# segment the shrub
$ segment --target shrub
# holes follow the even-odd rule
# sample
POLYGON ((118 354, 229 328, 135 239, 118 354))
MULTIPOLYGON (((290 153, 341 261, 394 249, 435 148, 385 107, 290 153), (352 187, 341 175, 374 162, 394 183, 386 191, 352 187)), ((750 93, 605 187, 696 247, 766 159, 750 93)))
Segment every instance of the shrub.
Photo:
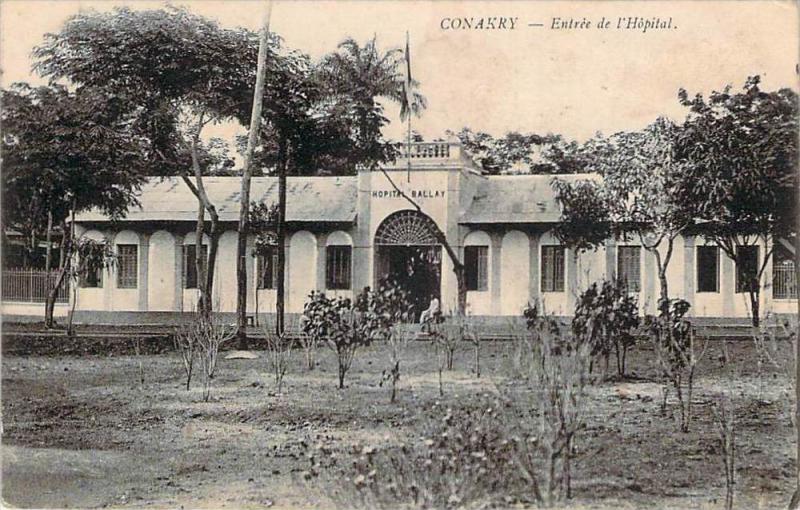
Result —
POLYGON ((520 487, 520 478, 512 460, 513 442, 506 437, 501 415, 493 404, 482 404, 477 409, 464 410, 443 409, 437 405, 432 408, 428 417, 422 426, 422 433, 408 445, 380 448, 356 444, 348 453, 347 461, 339 463, 337 454, 322 446, 309 456, 310 466, 307 475, 316 486, 323 485, 326 494, 340 508, 429 508, 444 509, 498 506, 498 498, 505 493, 506 503, 511 500, 510 492, 520 487))
POLYGON ((193 373, 194 361, 196 357, 199 346, 197 341, 198 335, 198 319, 194 319, 189 322, 184 323, 177 327, 173 336, 173 342, 180 355, 186 377, 186 390, 189 391, 193 373))
POLYGON ((572 322, 572 330, 576 338, 588 339, 591 345, 593 357, 602 356, 604 360, 604 367, 607 374, 611 351, 615 353, 618 375, 624 377, 627 352, 635 343, 634 331, 639 325, 638 307, 636 298, 630 295, 625 284, 619 281, 614 282, 605 280, 600 283, 594 283, 579 296, 572 322))
MULTIPOLYGON (((694 377, 697 364, 705 354, 708 343, 707 339, 698 353, 694 333, 690 322, 685 317, 690 307, 689 303, 683 299, 667 300, 661 299, 659 303, 659 316, 645 316, 645 328, 651 338, 658 363, 663 376, 675 391, 680 407, 680 431, 688 432, 692 416, 692 398, 694 377)), ((667 394, 665 385, 664 401, 666 404, 667 394)))
POLYGON ((342 298, 330 299, 326 297, 324 293, 312 292, 310 298, 304 309, 303 332, 308 335, 312 335, 324 340, 337 356, 339 389, 343 389, 345 376, 351 365, 358 347, 369 345, 371 338, 364 316, 364 312, 357 310, 350 299, 342 298))
POLYGON ((267 324, 262 330, 265 336, 267 361, 268 368, 273 376, 276 387, 276 393, 280 394, 282 390, 283 380, 288 368, 291 356, 292 348, 292 342, 285 333, 279 334, 275 332, 276 328, 272 325, 267 324))
POLYGON ((534 311, 535 306, 529 306, 525 319, 530 320, 530 334, 516 338, 511 372, 515 377, 504 393, 515 412, 508 415, 508 423, 517 422, 516 429, 520 431, 513 450, 515 463, 527 482, 536 501, 550 505, 564 497, 571 497, 571 466, 575 451, 574 444, 576 436, 584 422, 587 403, 586 387, 592 383, 589 370, 591 362, 591 345, 588 339, 563 338, 556 320, 534 311))
POLYGON ((210 397, 212 383, 216 372, 219 350, 222 344, 235 336, 236 332, 235 328, 222 322, 216 320, 210 316, 198 315, 198 320, 195 321, 195 326, 193 330, 202 368, 204 378, 203 401, 208 401, 210 397))

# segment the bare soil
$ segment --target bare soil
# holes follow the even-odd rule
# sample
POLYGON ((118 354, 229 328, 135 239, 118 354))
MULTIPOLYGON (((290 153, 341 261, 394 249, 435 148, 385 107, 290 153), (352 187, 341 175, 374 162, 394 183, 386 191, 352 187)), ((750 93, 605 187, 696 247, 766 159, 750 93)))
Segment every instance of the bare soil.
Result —
MULTIPOLYGON (((318 366, 310 373, 302 368, 302 352, 296 352, 281 395, 275 394, 265 355, 255 360, 221 360, 211 402, 203 402, 199 380, 186 392, 181 363, 176 353, 136 356, 63 355, 49 356, 5 354, 2 360, 2 496, 4 504, 18 507, 301 508, 331 506, 322 489, 309 487, 298 474, 308 467, 301 444, 322 438, 344 451, 354 443, 378 446, 413 439, 425 412, 436 402, 451 407, 466 406, 479 395, 493 394, 506 376, 507 342, 487 343, 483 348, 480 380, 473 373, 471 348, 465 343, 456 354, 455 370, 444 373, 444 397, 439 395, 436 358, 428 341, 413 343, 404 362, 398 403, 389 404, 389 388, 378 385, 389 360, 385 346, 373 346, 358 352, 344 390, 337 390, 335 355, 328 349, 318 351, 318 366), (144 368, 144 385, 140 383, 139 362, 144 368)), ((759 361, 750 340, 729 342, 730 363, 724 365, 720 340, 714 340, 698 370, 695 395, 695 418, 690 433, 677 432, 676 416, 662 416, 659 403, 660 392, 650 351, 637 349, 629 356, 631 379, 607 382, 592 388, 591 415, 578 443, 579 458, 573 470, 574 496, 570 508, 723 508, 724 472, 711 408, 721 391, 733 392, 737 423, 737 508, 786 508, 794 486, 795 433, 791 421, 790 381, 785 371, 759 361)), ((677 403, 670 402, 671 414, 677 414, 677 403)))

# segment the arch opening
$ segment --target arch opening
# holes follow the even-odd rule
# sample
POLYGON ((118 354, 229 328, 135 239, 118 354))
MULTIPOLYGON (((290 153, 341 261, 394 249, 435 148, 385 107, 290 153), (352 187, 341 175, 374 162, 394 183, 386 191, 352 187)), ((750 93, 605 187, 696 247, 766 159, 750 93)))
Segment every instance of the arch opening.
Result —
POLYGON ((408 292, 413 306, 413 317, 417 320, 422 311, 427 310, 433 299, 441 300, 441 278, 442 248, 437 240, 436 231, 437 227, 430 217, 414 210, 402 210, 394 213, 385 218, 376 231, 374 243, 376 264, 375 279, 376 286, 385 280, 393 280, 408 292))

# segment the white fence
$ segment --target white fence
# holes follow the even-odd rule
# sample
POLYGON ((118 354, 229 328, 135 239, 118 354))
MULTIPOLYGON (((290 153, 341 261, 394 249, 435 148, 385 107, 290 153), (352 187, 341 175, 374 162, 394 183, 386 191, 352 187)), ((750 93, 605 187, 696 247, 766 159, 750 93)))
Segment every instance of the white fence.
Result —
MULTIPOLYGON (((47 273, 42 270, 20 269, 7 269, 2 271, 2 300, 11 302, 44 303, 50 290, 56 281, 58 273, 54 272, 47 273)), ((68 279, 65 279, 56 297, 56 303, 68 303, 69 290, 68 279)))

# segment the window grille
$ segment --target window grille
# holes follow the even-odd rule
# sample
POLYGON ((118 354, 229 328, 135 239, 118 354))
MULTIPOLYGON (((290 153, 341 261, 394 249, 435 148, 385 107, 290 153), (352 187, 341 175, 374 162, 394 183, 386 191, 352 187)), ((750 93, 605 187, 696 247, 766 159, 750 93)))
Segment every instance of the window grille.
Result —
POLYGON ((565 284, 565 251, 563 246, 555 245, 542 246, 542 257, 541 288, 542 292, 563 292, 565 284))
POLYGON ((138 246, 133 244, 121 244, 117 246, 117 287, 124 289, 133 289, 137 288, 138 280, 137 269, 138 271, 138 246))
POLYGON ((773 255, 773 266, 772 270, 773 278, 773 299, 797 299, 797 281, 795 267, 794 255, 782 245, 778 244, 775 248, 773 255))

